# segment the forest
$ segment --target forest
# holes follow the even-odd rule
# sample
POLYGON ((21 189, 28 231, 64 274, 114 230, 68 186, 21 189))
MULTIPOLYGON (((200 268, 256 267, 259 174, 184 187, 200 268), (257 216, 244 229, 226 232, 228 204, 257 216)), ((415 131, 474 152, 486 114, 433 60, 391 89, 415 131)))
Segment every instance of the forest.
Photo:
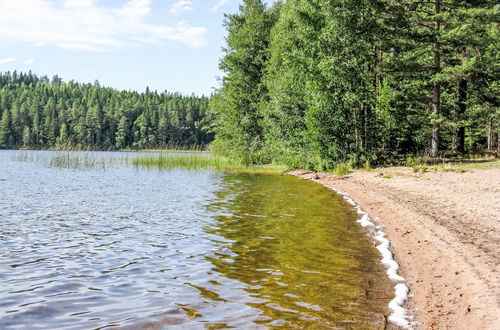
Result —
POLYGON ((268 7, 261 0, 244 0, 237 13, 226 15, 224 23, 227 30, 226 44, 220 66, 224 74, 220 88, 210 101, 209 120, 211 129, 216 135, 212 150, 251 164, 275 162, 292 166, 322 170, 332 168, 336 163, 347 162, 355 166, 368 162, 381 163, 414 155, 425 155, 432 158, 458 156, 499 148, 500 137, 499 82, 499 62, 498 50, 500 45, 498 21, 499 7, 494 0, 431 0, 427 1, 397 0, 295 0, 279 1, 268 7))
POLYGON ((64 82, 57 75, 50 80, 30 73, 0 73, 0 148, 87 148, 109 150, 132 148, 145 149, 168 147, 185 148, 209 145, 213 152, 247 164, 276 164, 321 170, 330 169, 342 162, 357 166, 403 160, 410 156, 455 157, 500 150, 499 53, 500 44, 498 20, 500 6, 489 0, 434 0, 424 1, 402 0, 298 0, 276 1, 271 7, 259 0, 243 0, 237 12, 225 15, 226 43, 219 65, 223 75, 220 86, 211 97, 184 96, 177 93, 118 91, 95 84, 80 84, 73 81, 64 82))
POLYGON ((184 96, 180 94, 165 92, 160 94, 146 89, 145 93, 126 91, 120 91, 110 88, 101 87, 97 81, 92 84, 80 84, 73 81, 65 82, 56 75, 50 80, 45 76, 39 77, 31 73, 8 72, 0 75, 0 147, 11 148, 50 149, 48 148, 103 150, 161 148, 202 148, 211 142, 213 135, 203 130, 205 115, 208 110, 209 97, 184 96))

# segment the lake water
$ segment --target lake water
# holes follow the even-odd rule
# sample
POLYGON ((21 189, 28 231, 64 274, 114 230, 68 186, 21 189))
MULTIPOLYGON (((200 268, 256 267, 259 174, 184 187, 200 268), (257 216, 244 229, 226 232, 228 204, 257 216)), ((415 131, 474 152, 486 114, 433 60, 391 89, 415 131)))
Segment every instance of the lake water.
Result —
POLYGON ((193 172, 182 170, 159 171, 133 168, 129 161, 138 153, 77 153, 87 160, 66 168, 58 167, 54 158, 61 154, 52 152, 0 151, 0 329, 87 329, 98 328, 153 329, 278 328, 329 328, 370 329, 383 328, 393 290, 372 240, 356 222, 357 212, 340 196, 318 184, 280 174, 225 174, 208 171, 193 172))

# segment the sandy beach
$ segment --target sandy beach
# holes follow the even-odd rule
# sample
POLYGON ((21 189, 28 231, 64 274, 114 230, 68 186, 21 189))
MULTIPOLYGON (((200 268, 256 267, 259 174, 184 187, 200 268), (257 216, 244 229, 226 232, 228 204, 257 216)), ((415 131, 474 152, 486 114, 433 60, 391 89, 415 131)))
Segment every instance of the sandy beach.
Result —
POLYGON ((345 176, 307 171, 295 171, 290 174, 336 188, 346 193, 360 205, 373 218, 375 223, 382 226, 391 242, 391 250, 400 266, 399 274, 406 278, 411 296, 404 306, 413 317, 414 329, 500 329, 499 287, 498 283, 500 228, 500 167, 487 169, 471 169, 464 173, 436 171, 414 173, 411 168, 396 167, 367 171, 355 171, 345 176))

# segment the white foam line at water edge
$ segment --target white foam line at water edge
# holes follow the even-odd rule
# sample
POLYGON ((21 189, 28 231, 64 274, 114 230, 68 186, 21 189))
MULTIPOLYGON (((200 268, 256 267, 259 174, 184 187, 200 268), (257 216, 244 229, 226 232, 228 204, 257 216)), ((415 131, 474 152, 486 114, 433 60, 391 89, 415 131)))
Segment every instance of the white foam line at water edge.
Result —
MULTIPOLYGON (((373 236, 380 244, 376 247, 383 257, 381 261, 387 268, 387 275, 391 280, 401 282, 405 281, 405 279, 397 273, 399 268, 398 263, 394 260, 392 252, 389 250, 390 246, 390 241, 385 236, 386 234, 382 231, 380 226, 376 226, 372 221, 368 213, 364 212, 358 204, 344 192, 339 190, 333 186, 325 185, 326 186, 342 196, 350 204, 354 206, 361 217, 357 221, 362 227, 369 227, 373 229, 373 236)), ((392 314, 387 318, 395 324, 406 329, 412 329, 409 320, 408 321, 409 316, 406 309, 402 307, 408 298, 409 290, 406 284, 402 283, 395 284, 395 298, 388 304, 392 314)))

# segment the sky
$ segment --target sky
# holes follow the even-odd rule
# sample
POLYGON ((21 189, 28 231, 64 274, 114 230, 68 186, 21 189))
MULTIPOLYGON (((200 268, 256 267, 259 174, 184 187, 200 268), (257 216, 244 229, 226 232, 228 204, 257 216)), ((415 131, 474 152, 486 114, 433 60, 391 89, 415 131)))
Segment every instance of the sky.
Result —
POLYGON ((235 13, 242 0, 0 0, 0 72, 15 70, 49 76, 58 75, 65 81, 73 80, 84 83, 98 81, 103 86, 109 86, 117 89, 143 91, 149 86, 151 90, 177 92, 185 94, 210 95, 219 85, 218 77, 223 76, 218 67, 219 60, 223 55, 222 49, 226 32, 222 25, 224 13, 235 13))

